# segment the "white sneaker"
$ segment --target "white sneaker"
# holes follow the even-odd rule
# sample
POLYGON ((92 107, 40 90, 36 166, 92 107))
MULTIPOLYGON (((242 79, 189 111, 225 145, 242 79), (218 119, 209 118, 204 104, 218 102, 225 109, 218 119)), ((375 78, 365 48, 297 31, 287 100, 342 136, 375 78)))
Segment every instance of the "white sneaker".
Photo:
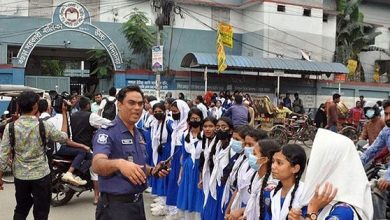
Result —
POLYGON ((152 215, 155 216, 164 216, 168 214, 168 209, 164 206, 160 206, 156 207, 157 209, 152 210, 152 215))
POLYGON ((157 212, 158 210, 166 208, 166 207, 160 204, 158 204, 158 205, 152 208, 151 207, 151 212, 157 212))
POLYGON ((145 193, 151 193, 152 192, 152 188, 150 187, 148 187, 145 191, 145 193))
POLYGON ((76 176, 75 176, 71 173, 70 172, 66 172, 66 173, 62 175, 61 179, 64 181, 72 184, 78 186, 87 184, 87 181, 86 180, 82 180, 80 177, 76 176))
POLYGON ((151 206, 149 207, 153 208, 158 206, 162 204, 160 203, 153 203, 149 205, 151 206))

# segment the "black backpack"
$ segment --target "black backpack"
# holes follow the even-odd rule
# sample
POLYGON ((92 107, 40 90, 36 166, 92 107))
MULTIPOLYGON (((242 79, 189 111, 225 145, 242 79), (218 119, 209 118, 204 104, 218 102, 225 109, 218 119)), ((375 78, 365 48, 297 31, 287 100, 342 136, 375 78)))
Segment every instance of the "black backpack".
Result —
MULTIPOLYGON (((46 139, 45 128, 43 121, 48 119, 49 117, 43 119, 39 119, 39 134, 42 142, 42 146, 44 149, 44 151, 48 159, 48 163, 51 170, 52 159, 53 153, 55 147, 55 143, 49 140, 48 143, 46 139)), ((15 144, 15 129, 14 122, 10 122, 9 125, 9 137, 11 148, 12 157, 14 160, 15 154, 15 148, 14 150, 15 144)))
POLYGON ((112 120, 115 118, 116 114, 116 107, 115 103, 116 99, 112 100, 114 101, 109 101, 106 97, 105 100, 106 98, 106 103, 104 108, 103 110, 102 117, 107 119, 112 120))

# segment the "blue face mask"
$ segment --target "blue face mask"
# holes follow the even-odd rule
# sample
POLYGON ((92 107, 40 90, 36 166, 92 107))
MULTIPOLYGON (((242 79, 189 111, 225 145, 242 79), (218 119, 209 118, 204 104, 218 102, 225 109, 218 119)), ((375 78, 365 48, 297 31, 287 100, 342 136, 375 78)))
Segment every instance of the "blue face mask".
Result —
POLYGON ((366 117, 369 119, 373 118, 375 114, 375 111, 372 109, 370 109, 366 111, 366 117))
POLYGON ((230 145, 233 151, 237 153, 241 153, 244 149, 242 147, 242 143, 240 141, 233 139, 231 139, 231 141, 230 145))
POLYGON ((249 155, 253 153, 253 151, 254 147, 245 147, 245 152, 244 153, 247 158, 249 158, 249 155))
POLYGON ((262 166, 257 163, 258 158, 255 155, 251 154, 249 156, 249 160, 248 160, 250 167, 256 171, 258 171, 260 168, 262 166))

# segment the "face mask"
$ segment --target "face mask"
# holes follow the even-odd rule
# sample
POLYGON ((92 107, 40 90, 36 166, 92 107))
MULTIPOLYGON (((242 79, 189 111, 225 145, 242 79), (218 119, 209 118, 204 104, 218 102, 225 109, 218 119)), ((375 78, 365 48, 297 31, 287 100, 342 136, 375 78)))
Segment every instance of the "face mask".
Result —
POLYGON ((256 171, 258 171, 260 168, 262 164, 260 166, 257 162, 258 158, 255 155, 251 154, 249 156, 248 162, 250 166, 250 167, 256 171))
POLYGON ((172 114, 172 118, 175 120, 180 120, 180 113, 175 113, 177 114, 172 114))
POLYGON ((154 116, 157 120, 162 120, 164 118, 165 114, 163 113, 158 112, 160 113, 155 113, 154 116))
POLYGON ((229 130, 228 131, 218 130, 216 134, 216 137, 220 140, 224 140, 229 138, 230 137, 229 130))
POLYGON ((244 149, 243 150, 242 145, 240 141, 233 139, 232 138, 230 145, 233 151, 237 153, 241 153, 244 149))
POLYGON ((372 109, 368 109, 370 110, 367 110, 366 115, 366 117, 370 119, 373 118, 373 117, 375 113, 376 112, 372 109))
POLYGON ((200 121, 190 121, 189 124, 191 127, 196 128, 200 127, 202 124, 202 122, 200 121))
POLYGON ((253 153, 253 151, 254 147, 245 147, 245 152, 244 153, 247 158, 249 158, 249 155, 253 153))

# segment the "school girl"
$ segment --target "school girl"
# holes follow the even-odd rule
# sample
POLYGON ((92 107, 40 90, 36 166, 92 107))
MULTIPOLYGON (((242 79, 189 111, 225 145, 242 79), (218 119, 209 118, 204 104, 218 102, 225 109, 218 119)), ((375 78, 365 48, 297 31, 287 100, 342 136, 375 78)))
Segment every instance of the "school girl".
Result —
POLYGON ((202 190, 198 188, 199 178, 200 175, 199 170, 199 160, 202 149, 202 139, 201 132, 203 120, 203 116, 202 111, 197 108, 192 108, 189 113, 187 118, 189 129, 183 134, 182 142, 184 147, 182 151, 182 164, 178 181, 179 185, 177 201, 177 208, 182 211, 184 211, 184 219, 200 219, 200 213, 202 209, 204 196, 202 190))
POLYGON ((294 144, 288 144, 283 146, 280 151, 274 154, 272 165, 272 176, 279 181, 278 186, 269 193, 265 190, 265 211, 264 219, 271 220, 284 220, 287 218, 288 214, 292 207, 297 205, 299 196, 302 194, 303 188, 303 184, 300 180, 305 169, 306 163, 306 154, 304 150, 301 146, 294 144))
MULTIPOLYGON (((151 156, 154 166, 160 162, 166 160, 170 156, 171 148, 171 139, 173 119, 166 115, 166 110, 163 102, 158 102, 152 106, 153 116, 156 120, 152 123, 151 128, 151 139, 152 151, 151 156)), ((156 178, 152 177, 151 183, 152 189, 152 194, 160 197, 156 203, 151 204, 152 210, 152 215, 161 215, 166 214, 165 201, 166 194, 167 188, 167 178, 156 178)))
POLYGON ((218 142, 212 146, 208 159, 204 166, 209 166, 211 173, 209 185, 209 192, 205 206, 202 213, 202 219, 213 220, 220 220, 224 219, 224 215, 225 209, 222 205, 222 197, 227 178, 228 178, 234 164, 239 155, 235 153, 230 151, 230 141, 232 137, 233 131, 233 125, 230 119, 225 117, 221 117, 217 122, 216 131, 216 135, 218 142))
MULTIPOLYGON (((319 129, 314 140, 310 159, 305 178, 305 188, 300 199, 300 206, 307 206, 307 211, 304 211, 303 216, 307 219, 313 219, 328 220, 332 219, 353 220, 372 220, 374 211, 372 202, 370 185, 354 144, 350 139, 342 135, 323 129, 319 129)), ((290 214, 288 219, 300 219, 299 215, 297 216, 290 214)))
MULTIPOLYGON (((215 128, 218 120, 212 117, 207 117, 203 122, 202 150, 203 148, 203 150, 200 156, 199 169, 201 176, 199 181, 198 188, 203 189, 204 198, 208 197, 209 191, 209 185, 211 173, 209 167, 210 166, 205 166, 205 163, 208 163, 209 157, 210 152, 212 147, 216 142, 215 128)), ((206 202, 205 198, 204 201, 202 205, 202 210, 206 202)))
POLYGON ((185 130, 187 129, 187 122, 188 114, 190 110, 186 102, 181 100, 177 100, 173 102, 171 107, 172 117, 174 121, 172 125, 173 130, 171 138, 172 138, 170 155, 172 156, 171 165, 171 170, 168 176, 167 196, 166 203, 168 207, 168 214, 165 219, 173 219, 177 217, 178 211, 176 205, 177 204, 178 180, 181 165, 180 164, 180 159, 182 152, 183 145, 182 144, 181 139, 185 130))
MULTIPOLYGON (((258 141, 267 137, 266 132, 249 128, 246 133, 244 139, 244 153, 240 155, 233 167, 232 171, 230 175, 224 190, 223 201, 224 206, 228 200, 227 195, 232 194, 228 207, 227 206, 226 215, 230 214, 230 211, 244 207, 245 207, 247 202, 249 198, 249 194, 248 189, 250 185, 252 179, 255 174, 255 170, 250 169, 249 162, 249 155, 253 153, 254 146, 256 145, 258 141)), ((232 139, 232 149, 235 149, 234 144, 232 139)))
POLYGON ((264 194, 265 190, 270 191, 275 188, 278 182, 272 178, 271 172, 272 160, 275 153, 281 151, 279 146, 274 140, 267 139, 258 141, 255 146, 253 154, 249 154, 249 164, 252 169, 256 170, 256 176, 252 179, 249 192, 250 192, 250 196, 246 207, 233 211, 232 214, 233 217, 239 217, 243 214, 247 220, 251 220, 264 219, 265 211, 265 198, 264 194))

